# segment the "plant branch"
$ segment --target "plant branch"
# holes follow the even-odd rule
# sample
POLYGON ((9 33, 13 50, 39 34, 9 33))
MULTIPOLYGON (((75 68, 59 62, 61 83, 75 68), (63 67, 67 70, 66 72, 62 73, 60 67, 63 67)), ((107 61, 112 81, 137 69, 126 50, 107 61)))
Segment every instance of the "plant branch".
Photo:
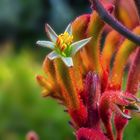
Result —
MULTIPOLYGON (((91 4, 92 4, 92 8, 94 8, 98 13, 102 20, 103 20, 108 24, 114 29, 127 38, 132 41, 139 45, 140 45, 140 36, 138 36, 132 33, 129 29, 124 26, 117 20, 112 16, 111 15, 110 13, 106 11, 106 10, 102 4, 99 0, 90 0, 91 4)), ((136 0, 138 1, 140 0, 136 0)))

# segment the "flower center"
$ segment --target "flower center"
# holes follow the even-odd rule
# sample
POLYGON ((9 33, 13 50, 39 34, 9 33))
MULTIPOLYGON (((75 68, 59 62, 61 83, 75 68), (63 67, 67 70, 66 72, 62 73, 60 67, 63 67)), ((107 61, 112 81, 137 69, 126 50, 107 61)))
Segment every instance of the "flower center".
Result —
POLYGON ((73 35, 71 35, 67 32, 63 32, 65 33, 59 35, 56 42, 56 48, 60 48, 58 49, 62 52, 65 52, 65 50, 69 49, 69 48, 73 41, 73 35))

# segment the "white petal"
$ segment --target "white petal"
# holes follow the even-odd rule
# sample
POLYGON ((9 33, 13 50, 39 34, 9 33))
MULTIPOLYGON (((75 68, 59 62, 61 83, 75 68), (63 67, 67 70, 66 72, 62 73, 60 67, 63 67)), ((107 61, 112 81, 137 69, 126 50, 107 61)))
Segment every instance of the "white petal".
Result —
POLYGON ((53 42, 47 41, 37 41, 36 44, 40 46, 45 47, 52 49, 54 49, 55 44, 53 42))
POLYGON ((65 30, 65 32, 68 32, 71 36, 72 34, 72 27, 71 23, 70 23, 65 30))
POLYGON ((75 42, 71 45, 72 49, 72 55, 73 55, 78 51, 90 41, 92 37, 88 38, 75 42))
POLYGON ((51 40, 51 41, 56 42, 57 37, 58 37, 54 30, 47 24, 45 25, 45 29, 48 35, 51 40))
POLYGON ((73 66, 73 61, 71 57, 61 57, 61 58, 66 65, 66 66, 71 67, 73 66))
POLYGON ((59 57, 59 55, 54 51, 50 53, 46 56, 50 59, 51 60, 52 60, 59 57))

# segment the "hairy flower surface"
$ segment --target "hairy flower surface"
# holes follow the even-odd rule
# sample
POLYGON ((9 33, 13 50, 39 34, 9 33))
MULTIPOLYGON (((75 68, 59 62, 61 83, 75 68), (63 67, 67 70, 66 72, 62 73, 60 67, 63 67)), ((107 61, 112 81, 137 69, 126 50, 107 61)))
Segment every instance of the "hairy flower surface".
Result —
MULTIPOLYGON (((46 27, 46 31, 51 40, 52 41, 37 41, 38 45, 49 48, 53 50, 45 59, 43 65, 44 70, 47 75, 47 78, 40 75, 37 76, 37 81, 43 88, 42 96, 46 97, 49 96, 57 100, 66 107, 66 111, 70 115, 71 119, 70 123, 76 131, 76 136, 77 140, 115 140, 123 140, 123 131, 128 122, 132 117, 130 112, 140 112, 140 108, 138 105, 140 101, 136 96, 139 88, 138 88, 140 81, 140 60, 139 62, 140 54, 140 49, 136 47, 138 46, 137 43, 131 41, 130 39, 126 38, 105 24, 103 15, 102 20, 98 12, 100 4, 99 2, 98 5, 94 5, 95 10, 94 10, 89 14, 82 15, 78 17, 70 24, 69 24, 64 33, 57 35, 47 23, 46 27), (122 85, 125 67, 129 64, 130 65, 128 79, 126 85, 126 89, 122 91, 122 85), (134 53, 134 61, 128 61, 132 53, 134 53), (114 124, 115 134, 112 128, 114 124), (115 122, 111 122, 113 118, 115 122), (82 51, 78 51, 81 49, 82 47, 82 51)), ((133 25, 128 25, 128 21, 126 22, 121 16, 116 18, 120 18, 122 22, 132 29, 131 34, 140 35, 140 25, 135 26, 133 25)), ((103 4, 103 10, 107 10, 107 16, 110 16, 114 9, 113 4, 103 4)), ((127 4, 124 10, 127 21, 128 19, 128 6, 127 4)), ((95 4, 98 2, 98 0, 89 0, 95 4)))

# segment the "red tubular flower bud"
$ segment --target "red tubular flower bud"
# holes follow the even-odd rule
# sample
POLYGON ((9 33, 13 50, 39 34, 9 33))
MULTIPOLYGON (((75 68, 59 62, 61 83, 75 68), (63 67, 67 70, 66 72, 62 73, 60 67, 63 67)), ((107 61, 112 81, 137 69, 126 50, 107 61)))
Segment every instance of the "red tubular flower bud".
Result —
POLYGON ((126 91, 133 94, 134 96, 136 94, 139 89, 140 83, 140 48, 138 48, 136 52, 136 54, 130 69, 128 77, 127 86, 127 90, 126 91))
POLYGON ((109 140, 102 132, 94 129, 85 128, 81 128, 76 132, 76 136, 77 140, 109 140))

